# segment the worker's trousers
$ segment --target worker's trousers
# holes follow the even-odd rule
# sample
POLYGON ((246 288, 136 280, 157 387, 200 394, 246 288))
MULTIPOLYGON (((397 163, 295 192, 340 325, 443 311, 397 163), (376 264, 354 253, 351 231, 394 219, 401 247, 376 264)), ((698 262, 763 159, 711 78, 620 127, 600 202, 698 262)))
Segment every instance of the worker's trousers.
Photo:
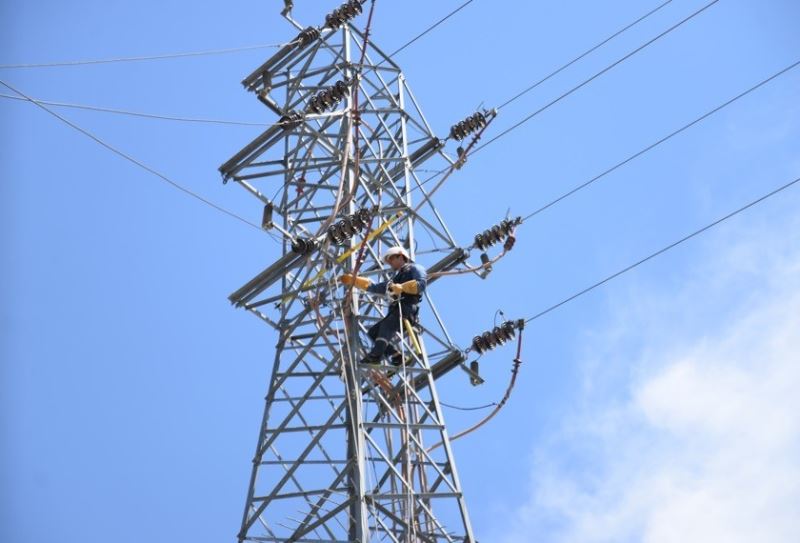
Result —
MULTIPOLYGON (((374 342, 372 349, 368 356, 375 359, 380 359, 385 356, 392 357, 400 353, 392 343, 394 336, 401 330, 401 313, 398 304, 393 304, 386 316, 368 329, 368 335, 374 342)), ((418 317, 419 306, 415 304, 402 303, 402 319, 408 319, 412 325, 416 325, 418 317)))

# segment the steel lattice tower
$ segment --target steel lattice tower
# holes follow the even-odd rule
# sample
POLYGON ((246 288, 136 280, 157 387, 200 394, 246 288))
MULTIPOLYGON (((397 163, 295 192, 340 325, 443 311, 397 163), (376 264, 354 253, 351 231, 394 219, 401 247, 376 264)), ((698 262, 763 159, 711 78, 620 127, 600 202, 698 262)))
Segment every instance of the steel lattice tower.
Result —
POLYGON ((387 246, 403 245, 432 272, 450 269, 465 260, 467 253, 456 244, 422 183, 419 167, 423 162, 439 168, 454 164, 425 119, 397 64, 346 20, 304 29, 287 15, 300 34, 242 82, 280 119, 221 167, 224 180, 238 183, 264 204, 264 226, 284 236, 282 256, 229 297, 234 304, 248 310, 277 331, 278 339, 239 537, 239 541, 290 542, 475 542, 435 386, 435 378, 456 366, 464 367, 464 355, 450 338, 428 293, 421 307, 423 332, 417 336, 405 329, 400 341, 408 363, 402 367, 363 368, 357 363, 370 344, 365 330, 388 310, 388 298, 347 291, 335 278, 357 267, 361 255, 360 273, 378 281, 389 278, 380 257, 387 246), (268 197, 278 189, 281 196, 274 202, 268 197))

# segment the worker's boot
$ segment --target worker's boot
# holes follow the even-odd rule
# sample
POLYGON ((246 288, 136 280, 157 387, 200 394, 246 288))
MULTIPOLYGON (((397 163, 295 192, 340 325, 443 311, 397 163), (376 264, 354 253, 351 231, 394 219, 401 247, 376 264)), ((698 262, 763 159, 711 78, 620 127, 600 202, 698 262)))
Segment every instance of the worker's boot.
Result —
POLYGON ((391 364, 398 367, 402 365, 403 363, 403 358, 401 353, 400 352, 396 352, 390 356, 389 359, 390 364, 391 364))
POLYGON ((381 357, 376 355, 372 353, 368 353, 365 357, 361 359, 360 364, 365 365, 379 365, 381 361, 381 357))
MULTIPOLYGON (((393 366, 399 367, 403 365, 403 355, 399 352, 395 352, 389 357, 389 361, 393 366)), ((408 367, 414 365, 415 361, 414 356, 407 355, 405 358, 405 365, 408 367)))

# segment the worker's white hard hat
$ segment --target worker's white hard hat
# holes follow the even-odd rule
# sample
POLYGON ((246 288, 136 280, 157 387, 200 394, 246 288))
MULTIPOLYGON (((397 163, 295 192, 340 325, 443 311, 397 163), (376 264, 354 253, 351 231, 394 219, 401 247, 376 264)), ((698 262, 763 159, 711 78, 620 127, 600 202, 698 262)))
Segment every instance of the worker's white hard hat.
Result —
POLYGON ((401 246, 394 246, 387 250, 384 256, 384 262, 388 262, 389 258, 396 255, 401 255, 405 258, 407 262, 411 260, 406 250, 401 246))

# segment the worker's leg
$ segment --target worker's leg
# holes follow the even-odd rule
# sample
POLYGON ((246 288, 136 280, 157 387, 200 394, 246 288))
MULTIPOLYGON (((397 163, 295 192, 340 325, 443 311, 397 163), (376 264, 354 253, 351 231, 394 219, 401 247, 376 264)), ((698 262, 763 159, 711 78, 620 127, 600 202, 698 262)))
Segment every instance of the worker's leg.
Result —
MULTIPOLYGON (((409 321, 412 327, 417 328, 419 323, 418 318, 419 306, 415 304, 409 304, 403 303, 401 310, 402 310, 402 319, 409 321)), ((386 352, 387 355, 391 364, 398 366, 403 364, 404 357, 400 351, 390 344, 386 352)), ((406 354, 405 359, 405 363, 408 365, 413 365, 415 361, 413 357, 409 354, 406 354)), ((405 337, 408 339, 406 330, 404 329, 400 337, 405 337)))
POLYGON ((361 360, 362 363, 377 363, 380 361, 381 355, 375 352, 376 350, 377 340, 379 336, 381 326, 383 319, 374 324, 368 329, 367 333, 370 338, 373 342, 373 346, 371 350, 366 357, 361 360))
POLYGON ((382 321, 378 321, 369 328, 367 332, 368 336, 372 339, 373 343, 374 343, 378 336, 379 331, 380 327, 382 321))
POLYGON ((382 319, 370 327, 367 332, 368 336, 372 339, 373 343, 372 348, 365 358, 360 362, 365 363, 370 363, 374 364, 379 363, 382 356, 382 354, 378 349, 378 343, 377 341, 379 337, 382 324, 384 319, 382 319))
MULTIPOLYGON (((418 318, 419 306, 415 304, 407 304, 403 303, 401 310, 401 315, 403 320, 408 320, 415 328, 418 324, 418 318)), ((398 366, 403 364, 403 354, 391 343, 389 343, 385 351, 385 355, 391 364, 398 366)), ((410 355, 406 355, 406 363, 410 365, 414 363, 414 359, 410 355)), ((406 335, 405 331, 402 332, 401 337, 406 335)), ((398 322, 398 332, 400 328, 400 324, 398 322)))
POLYGON ((399 365, 402 361, 402 354, 393 344, 389 343, 385 351, 385 356, 388 358, 389 362, 395 365, 399 365))
POLYGON ((394 353, 396 351, 390 343, 392 338, 399 329, 400 322, 398 310, 392 308, 385 318, 374 325, 369 329, 368 334, 374 341, 373 347, 363 361, 367 363, 378 363, 387 353, 387 351, 390 347, 394 353))
POLYGON ((385 318, 380 321, 380 325, 372 352, 380 357, 384 356, 389 348, 394 349, 391 342, 395 335, 399 330, 400 323, 399 312, 393 308, 389 312, 385 318))

